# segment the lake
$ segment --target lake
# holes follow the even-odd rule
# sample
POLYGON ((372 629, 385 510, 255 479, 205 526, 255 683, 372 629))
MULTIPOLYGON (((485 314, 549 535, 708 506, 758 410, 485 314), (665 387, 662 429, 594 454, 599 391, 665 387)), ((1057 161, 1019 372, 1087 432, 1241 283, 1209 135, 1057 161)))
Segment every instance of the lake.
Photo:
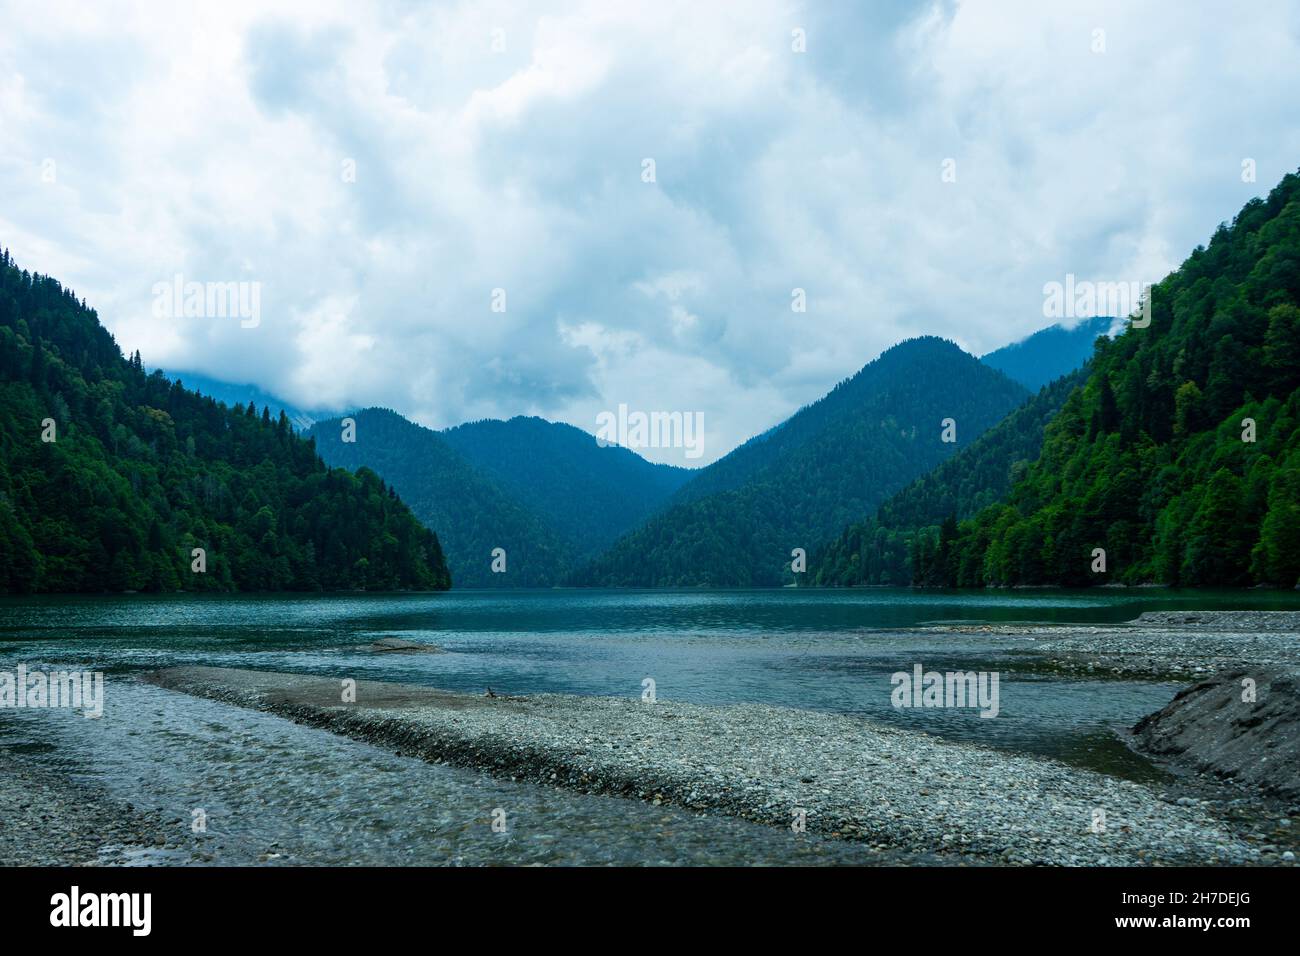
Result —
POLYGON ((203 664, 407 682, 476 693, 559 693, 640 697, 645 678, 653 679, 658 697, 708 704, 750 702, 855 714, 941 735, 1049 757, 1135 779, 1159 777, 1158 771, 1120 745, 1111 732, 1168 703, 1178 685, 1132 681, 1082 680, 1035 671, 1018 649, 992 635, 907 629, 944 622, 1100 623, 1128 620, 1149 609, 1300 608, 1294 593, 1132 590, 956 592, 873 589, 829 591, 784 589, 744 591, 456 591, 440 594, 46 597, 0 599, 0 667, 101 669, 108 677, 104 719, 96 721, 59 711, 0 711, 0 746, 95 782, 120 798, 188 819, 191 806, 209 808, 221 843, 212 842, 215 863, 257 862, 275 845, 273 862, 575 862, 856 862, 862 850, 832 840, 794 839, 768 828, 612 798, 572 794, 432 765, 261 714, 181 696, 138 681, 138 674, 166 665, 203 664), (892 708, 890 675, 920 664, 927 670, 987 670, 1001 673, 1000 716, 986 721, 973 710, 892 708), (522 825, 509 840, 493 840, 484 821, 494 806, 516 806, 522 825), (436 644, 442 654, 375 654, 368 645, 383 636, 436 644))

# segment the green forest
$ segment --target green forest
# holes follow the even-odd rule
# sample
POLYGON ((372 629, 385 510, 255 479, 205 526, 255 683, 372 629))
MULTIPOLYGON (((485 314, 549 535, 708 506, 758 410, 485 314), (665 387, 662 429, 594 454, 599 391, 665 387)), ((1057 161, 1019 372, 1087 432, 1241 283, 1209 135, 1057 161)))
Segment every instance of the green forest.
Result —
POLYGON ((297 437, 283 413, 276 419, 252 406, 231 408, 188 390, 159 372, 146 373, 138 353, 127 360, 93 311, 54 279, 18 269, 6 251, 0 255, 0 592, 198 591, 388 589, 445 589, 451 584, 437 535, 420 525, 390 487, 372 472, 325 468, 311 441, 297 437))
POLYGON ((1149 583, 1185 587, 1295 586, 1300 578, 1300 268, 1300 176, 1291 173, 1264 199, 1254 199, 1151 291, 1151 324, 1144 328, 1132 324, 1117 339, 1099 339, 1086 383, 1074 389, 1047 430, 1041 455, 1018 476, 1005 500, 958 522, 954 514, 912 554, 912 578, 916 583, 968 587, 995 585, 1149 583))

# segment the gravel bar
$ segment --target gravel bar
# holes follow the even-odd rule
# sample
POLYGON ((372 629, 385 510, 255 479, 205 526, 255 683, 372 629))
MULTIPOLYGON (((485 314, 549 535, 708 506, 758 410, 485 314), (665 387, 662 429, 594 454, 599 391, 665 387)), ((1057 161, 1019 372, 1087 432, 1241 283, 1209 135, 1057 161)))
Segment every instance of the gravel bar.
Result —
POLYGON ((357 681, 355 703, 342 703, 340 679, 226 668, 182 667, 154 672, 149 678, 160 686, 269 712, 425 759, 488 771, 496 775, 592 793, 627 796, 786 827, 804 812, 808 830, 866 842, 876 847, 938 853, 955 862, 1067 865, 1234 864, 1265 862, 1258 848, 1240 837, 1208 802, 1174 801, 1151 787, 1040 758, 954 742, 853 717, 761 705, 702 706, 676 702, 547 694, 524 697, 466 695, 401 684, 357 681), (1104 811, 1104 828, 1094 833, 1097 811, 1104 811))
POLYGON ((1095 626, 1020 624, 934 626, 922 629, 929 632, 974 633, 1003 639, 1008 649, 1027 652, 1038 662, 1060 672, 1088 676, 1167 680, 1201 680, 1222 672, 1254 668, 1300 668, 1300 611, 1212 611, 1208 612, 1148 612, 1127 623, 1095 626))

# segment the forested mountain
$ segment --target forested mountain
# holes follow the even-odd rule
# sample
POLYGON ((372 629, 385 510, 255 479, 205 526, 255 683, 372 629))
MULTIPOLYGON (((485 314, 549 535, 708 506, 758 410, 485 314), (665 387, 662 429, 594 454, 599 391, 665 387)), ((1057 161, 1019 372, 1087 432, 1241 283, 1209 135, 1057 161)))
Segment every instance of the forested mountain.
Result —
POLYGON ((817 402, 703 470, 674 497, 672 506, 629 534, 573 577, 573 584, 619 586, 759 586, 793 582, 791 551, 803 547, 809 554, 826 539, 869 513, 887 496, 968 444, 1026 398, 1026 390, 945 340, 926 336, 896 345, 817 402), (955 442, 944 441, 944 419, 955 420, 955 442))
POLYGON ((924 552, 938 536, 939 526, 947 519, 968 517, 1003 498, 1016 480, 1040 454, 1047 425, 1061 409, 1071 392, 1086 381, 1086 369, 1080 369, 1053 382, 969 445, 883 502, 874 518, 850 526, 810 560, 808 579, 812 584, 839 586, 880 585, 910 585, 915 549, 921 549, 920 563, 927 564, 924 552))
POLYGON ((499 486, 542 518, 568 546, 574 558, 590 557, 649 516, 694 474, 688 469, 651 463, 626 448, 599 445, 591 434, 567 424, 520 416, 507 421, 485 420, 464 424, 439 433, 446 443, 495 480, 499 486))
POLYGON ((355 442, 344 442, 342 419, 318 422, 309 430, 322 457, 331 464, 349 469, 370 468, 390 482, 421 522, 438 533, 457 587, 533 587, 554 585, 568 569, 571 551, 554 529, 448 444, 441 434, 416 424, 387 409, 371 408, 355 413, 355 442), (492 572, 493 550, 498 548, 505 550, 505 572, 492 572))
POLYGON ((1300 577, 1300 270, 1300 176, 1291 173, 1265 200, 1255 199, 1153 290, 1150 326, 1129 328, 1115 340, 1099 340, 1086 386, 1074 392, 1049 428, 1041 457, 1014 486, 1005 503, 987 507, 970 520, 944 529, 918 578, 956 585, 1056 583, 1082 585, 1112 581, 1186 586, 1295 585, 1300 577))
POLYGON ((182 381, 186 388, 212 398, 229 406, 245 407, 251 403, 258 408, 269 408, 271 416, 277 418, 282 410, 295 430, 304 431, 317 421, 342 415, 341 410, 302 409, 254 385, 248 384, 241 385, 233 384, 194 372, 163 371, 168 377, 182 381))
POLYGON ((1014 380, 1034 391, 1080 368, 1093 354, 1095 339, 1105 336, 1116 322, 1115 318, 1102 316, 1080 320, 1074 327, 1066 328, 1062 323, 1041 330, 1019 341, 989 353, 981 358, 984 363, 1003 372, 1014 380))
POLYGON ((0 255, 0 590, 7 592, 67 592, 139 590, 430 589, 450 586, 439 542, 375 474, 326 469, 310 443, 295 436, 286 419, 250 407, 232 409, 186 389, 160 373, 146 374, 138 353, 127 361, 91 309, 53 279, 20 271, 5 252, 0 255), (204 571, 196 571, 195 549, 203 549, 204 571))

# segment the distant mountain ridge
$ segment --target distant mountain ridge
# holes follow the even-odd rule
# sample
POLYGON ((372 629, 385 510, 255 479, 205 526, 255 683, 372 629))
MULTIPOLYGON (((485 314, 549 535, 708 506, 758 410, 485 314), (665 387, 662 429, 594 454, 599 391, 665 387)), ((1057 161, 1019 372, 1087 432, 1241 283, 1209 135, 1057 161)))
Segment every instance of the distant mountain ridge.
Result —
POLYGON ((1041 330, 1023 339, 986 354, 980 359, 986 364, 1001 371, 1033 392, 1078 369, 1092 356, 1096 338, 1108 335, 1117 322, 1116 318, 1103 316, 1083 319, 1073 326, 1068 327, 1060 323, 1041 330))
POLYGON ((923 337, 896 345, 820 399, 701 471, 678 491, 666 509, 626 536, 569 579, 575 584, 605 586, 767 586, 792 582, 791 551, 800 547, 810 555, 823 541, 869 513, 886 496, 968 444, 1027 398, 1026 389, 944 339, 923 337), (945 421, 954 420, 955 442, 944 441, 945 421))
MULTIPOLYGON (((976 360, 947 341, 928 336, 899 344, 822 398, 698 471, 652 464, 622 447, 601 448, 592 435, 572 426, 533 417, 479 420, 439 431, 424 429, 383 408, 354 413, 360 438, 352 445, 338 441, 339 420, 305 421, 327 463, 350 468, 370 467, 393 484, 424 524, 440 532, 452 572, 461 587, 491 587, 608 584, 652 586, 659 584, 859 583, 865 567, 842 567, 843 548, 879 531, 871 508, 891 509, 889 543, 871 572, 877 582, 906 576, 914 525, 899 514, 931 496, 944 501, 949 481, 962 502, 982 506, 1004 494, 1011 480, 1004 456, 1037 457, 1044 425, 1080 378, 1067 375, 984 439, 976 457, 971 456, 972 431, 983 432, 1029 395, 1005 374, 978 376, 973 369, 1002 366, 1028 380, 1047 369, 1080 364, 1113 320, 1098 317, 1067 330, 1057 325, 976 360), (873 424, 881 446, 862 460, 862 475, 893 473, 916 478, 914 491, 901 490, 902 481, 878 481, 864 494, 842 484, 838 503, 819 480, 818 504, 801 501, 780 483, 800 481, 801 457, 812 456, 811 470, 820 474, 847 443, 864 440, 869 423, 859 421, 846 431, 840 420, 860 418, 862 399, 882 384, 896 394, 874 405, 885 417, 919 399, 913 383, 934 380, 937 369, 958 358, 938 388, 969 380, 976 395, 998 381, 1002 400, 972 416, 959 416, 957 442, 938 449, 939 455, 910 463, 879 431, 886 417, 873 424), (780 526, 812 555, 808 576, 797 580, 788 574, 789 548, 777 549, 773 536, 780 526), (691 548, 696 567, 716 567, 701 574, 671 572, 665 550, 691 548), (721 519, 742 527, 725 548, 696 540, 721 519), (505 548, 507 573, 492 573, 492 550, 505 548), (957 458, 928 475, 956 447, 957 458), (774 551, 783 558, 776 563, 757 555, 774 551), (968 491, 977 476, 988 485, 968 491), (881 487, 899 492, 886 502, 881 487), (645 551, 644 567, 632 552, 645 551)), ((253 387, 236 387, 191 376, 210 392, 279 408, 286 404, 253 387)), ((965 403, 951 391, 945 401, 949 412, 965 403)), ((943 515, 928 515, 926 520, 937 525, 943 515)))
POLYGON ((343 420, 333 419, 315 423, 308 432, 325 462, 351 470, 369 468, 390 483, 426 527, 437 530, 456 587, 550 587, 566 570, 565 546, 553 529, 450 446, 439 433, 415 424, 389 409, 368 408, 347 416, 355 423, 354 441, 344 441, 343 420), (506 573, 492 573, 492 551, 504 548, 506 573))
POLYGON ((627 448, 599 445, 594 436, 574 426, 533 417, 518 416, 507 420, 486 419, 443 430, 439 435, 470 462, 494 477, 501 487, 528 505, 570 545, 575 559, 588 557, 612 543, 616 538, 648 517, 695 474, 690 469, 649 462, 627 448))
POLYGON ((251 402, 258 411, 265 407, 270 409, 272 417, 278 417, 283 410, 296 431, 304 431, 317 421, 342 415, 344 410, 302 409, 252 384, 239 385, 194 372, 179 372, 163 371, 169 379, 179 380, 188 388, 232 407, 246 408, 251 402))
POLYGON ((624 448, 599 445, 594 436, 570 425, 521 416, 507 421, 482 420, 439 432, 411 422, 391 410, 372 408, 348 415, 355 423, 355 442, 345 442, 340 418, 317 422, 308 430, 326 462, 351 469, 369 467, 392 484, 422 522, 439 532, 454 580, 462 587, 549 587, 561 583, 577 562, 593 554, 654 511, 690 476, 689 470, 650 463, 624 448), (493 551, 504 550, 504 572, 493 571, 493 551))

